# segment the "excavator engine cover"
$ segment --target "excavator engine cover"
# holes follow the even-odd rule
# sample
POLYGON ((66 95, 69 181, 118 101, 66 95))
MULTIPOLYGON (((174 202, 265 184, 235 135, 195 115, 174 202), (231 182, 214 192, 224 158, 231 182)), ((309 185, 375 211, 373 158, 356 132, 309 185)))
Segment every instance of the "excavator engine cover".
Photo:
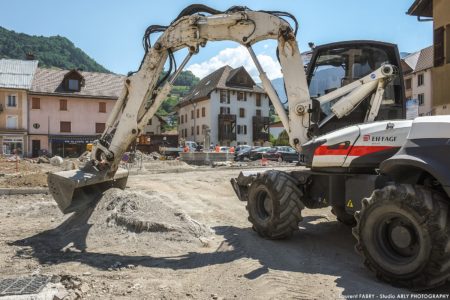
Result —
POLYGON ((124 169, 119 168, 112 179, 103 172, 78 170, 74 170, 51 173, 48 176, 48 184, 50 192, 57 203, 60 210, 65 214, 84 209, 84 208, 97 200, 101 196, 103 192, 112 187, 124 189, 126 186, 128 175, 128 171, 124 169))

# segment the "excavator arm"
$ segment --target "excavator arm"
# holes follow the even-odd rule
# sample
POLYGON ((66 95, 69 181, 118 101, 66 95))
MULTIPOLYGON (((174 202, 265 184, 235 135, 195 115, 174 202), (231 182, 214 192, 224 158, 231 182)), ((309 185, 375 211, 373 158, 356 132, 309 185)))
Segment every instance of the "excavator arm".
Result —
MULTIPOLYGON (((247 48, 258 70, 262 84, 290 137, 290 143, 300 151, 302 144, 311 138, 310 128, 321 126, 311 121, 312 100, 310 98, 305 72, 296 39, 297 28, 293 29, 283 17, 290 17, 297 26, 295 18, 289 14, 281 12, 253 11, 245 7, 233 7, 226 11, 221 12, 202 5, 193 5, 188 7, 168 26, 150 26, 145 33, 144 40, 145 55, 138 71, 126 78, 124 87, 108 119, 104 133, 94 144, 90 160, 82 169, 49 174, 48 181, 50 190, 60 209, 65 213, 73 212, 84 207, 106 189, 115 186, 125 188, 128 172, 118 168, 123 154, 129 146, 142 132, 144 127, 170 93, 174 82, 189 59, 210 41, 218 41, 229 40, 237 42, 247 48), (289 114, 285 109, 252 48, 255 43, 269 39, 278 40, 277 53, 284 77, 285 88, 289 103, 289 114), (189 50, 181 65, 177 69, 173 53, 184 48, 189 50), (167 60, 169 60, 169 71, 164 77, 160 78, 167 60), (152 46, 150 40, 151 34, 162 33, 152 46)), ((339 118, 349 113, 372 91, 377 88, 382 90, 385 81, 393 72, 383 72, 390 68, 386 65, 383 70, 378 70, 376 74, 363 79, 340 91, 334 91, 332 96, 328 95, 318 101, 325 102, 340 98, 332 107, 335 116, 339 118)), ((378 98, 374 96, 373 102, 377 103, 378 98)))
MULTIPOLYGON (((192 56, 209 41, 231 40, 240 43, 248 49, 258 68, 263 86, 276 108, 285 127, 290 128, 288 116, 267 76, 260 65, 251 45, 266 39, 278 39, 278 50, 281 66, 286 78, 286 88, 289 98, 290 106, 301 106, 305 112, 311 104, 303 64, 293 30, 288 22, 278 16, 264 12, 259 12, 235 8, 235 10, 209 16, 203 16, 198 14, 183 16, 173 22, 169 27, 165 28, 161 36, 151 47, 149 46, 139 70, 127 78, 125 88, 108 120, 106 131, 95 146, 91 158, 96 161, 107 161, 112 173, 116 170, 123 154, 131 143, 142 132, 145 125, 168 95, 177 76, 192 56), (159 77, 168 58, 172 60, 171 54, 183 48, 188 48, 188 55, 178 69, 163 83, 159 82, 159 77)), ((293 139, 297 138, 299 142, 308 140, 304 128, 296 126, 291 132, 293 139)), ((308 114, 303 114, 303 123, 308 124, 308 114)))

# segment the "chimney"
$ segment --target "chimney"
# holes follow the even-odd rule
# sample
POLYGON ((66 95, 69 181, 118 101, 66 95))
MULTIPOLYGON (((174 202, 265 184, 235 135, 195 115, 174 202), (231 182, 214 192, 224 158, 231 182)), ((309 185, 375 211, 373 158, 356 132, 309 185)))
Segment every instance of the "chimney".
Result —
POLYGON ((26 60, 35 60, 35 55, 31 52, 27 52, 26 55, 26 60))

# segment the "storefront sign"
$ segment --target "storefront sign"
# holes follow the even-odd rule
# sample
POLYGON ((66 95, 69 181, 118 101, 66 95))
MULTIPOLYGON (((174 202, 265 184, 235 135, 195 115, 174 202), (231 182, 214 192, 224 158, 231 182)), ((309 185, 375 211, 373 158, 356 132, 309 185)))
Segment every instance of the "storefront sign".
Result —
POLYGON ((55 143, 74 144, 86 144, 91 143, 97 139, 99 138, 95 136, 78 136, 74 137, 64 136, 51 136, 50 138, 50 142, 55 143))
POLYGON ((23 142, 23 138, 21 137, 3 137, 3 142, 23 142))

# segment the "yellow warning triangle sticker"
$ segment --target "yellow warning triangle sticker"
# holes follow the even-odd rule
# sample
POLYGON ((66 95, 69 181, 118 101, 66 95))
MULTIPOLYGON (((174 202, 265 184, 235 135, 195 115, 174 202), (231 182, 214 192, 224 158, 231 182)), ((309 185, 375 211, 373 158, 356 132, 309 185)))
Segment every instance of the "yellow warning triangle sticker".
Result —
POLYGON ((352 200, 349 200, 347 203, 347 207, 352 208, 354 207, 353 204, 352 200))

